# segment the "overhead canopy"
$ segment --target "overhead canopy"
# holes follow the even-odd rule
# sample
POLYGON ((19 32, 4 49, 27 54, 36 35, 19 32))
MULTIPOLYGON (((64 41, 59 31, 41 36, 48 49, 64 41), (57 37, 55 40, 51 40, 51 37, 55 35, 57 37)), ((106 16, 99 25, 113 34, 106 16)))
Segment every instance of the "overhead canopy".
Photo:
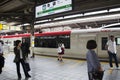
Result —
MULTIPOLYGON (((8 23, 14 22, 17 23, 13 25, 17 25, 25 23, 31 23, 32 19, 33 21, 34 10, 34 6, 40 5, 46 3, 53 1, 54 0, 0 0, 0 21, 6 21, 8 23)), ((48 16, 45 16, 40 18, 36 18, 35 21, 36 23, 36 21, 47 20, 45 19, 49 20, 53 20, 50 22, 54 22, 54 19, 60 17, 65 17, 70 15, 79 14, 83 14, 87 12, 97 11, 102 10, 108 10, 114 8, 120 7, 120 1, 118 0, 73 0, 73 10, 69 11, 70 12, 65 12, 52 15, 48 16)), ((85 28, 87 24, 87 26, 92 26, 97 27, 105 24, 109 24, 119 22, 119 18, 115 18, 113 19, 104 20, 98 21, 87 22, 81 23, 79 22, 75 23, 77 22, 70 24, 72 23, 68 24, 62 24, 58 26, 58 25, 53 26, 52 27, 66 26, 66 25, 71 27, 74 28, 78 27, 79 28, 85 28)), ((74 20, 75 19, 74 17, 70 20, 74 20)), ((46 28, 49 27, 47 28, 51 27, 51 26, 47 26, 47 27, 44 27, 46 28)), ((57 20, 59 21, 63 21, 62 18, 61 20, 57 20)), ((42 24, 40 23, 42 22, 38 23, 36 24, 42 24)), ((40 26, 41 28, 43 27, 41 26, 40 26)), ((79 18, 81 18, 80 16, 79 18)))

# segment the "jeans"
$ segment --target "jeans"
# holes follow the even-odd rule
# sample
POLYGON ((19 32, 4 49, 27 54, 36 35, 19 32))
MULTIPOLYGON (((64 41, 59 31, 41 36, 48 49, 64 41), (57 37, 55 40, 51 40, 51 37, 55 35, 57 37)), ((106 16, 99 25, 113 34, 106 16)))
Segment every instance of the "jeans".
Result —
POLYGON ((109 51, 108 50, 109 57, 109 61, 110 67, 113 67, 112 61, 113 57, 116 65, 116 67, 119 67, 117 58, 116 54, 109 51))

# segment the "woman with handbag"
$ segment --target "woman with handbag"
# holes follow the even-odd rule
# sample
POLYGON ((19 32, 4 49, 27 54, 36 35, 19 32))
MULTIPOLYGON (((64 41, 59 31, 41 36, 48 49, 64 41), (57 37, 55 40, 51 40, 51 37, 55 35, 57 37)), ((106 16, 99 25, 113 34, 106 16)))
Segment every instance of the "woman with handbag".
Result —
POLYGON ((88 70, 88 74, 89 80, 102 80, 103 76, 103 72, 104 72, 99 61, 95 51, 94 50, 97 46, 96 41, 94 40, 89 40, 87 43, 86 47, 88 50, 87 55, 86 53, 87 64, 88 70))
POLYGON ((22 52, 24 51, 23 50, 21 46, 21 41, 20 40, 16 40, 15 44, 14 51, 15 56, 14 61, 16 64, 17 71, 18 79, 21 79, 22 75, 21 77, 20 68, 20 62, 22 64, 23 70, 26 78, 30 78, 31 77, 25 67, 26 54, 22 52))

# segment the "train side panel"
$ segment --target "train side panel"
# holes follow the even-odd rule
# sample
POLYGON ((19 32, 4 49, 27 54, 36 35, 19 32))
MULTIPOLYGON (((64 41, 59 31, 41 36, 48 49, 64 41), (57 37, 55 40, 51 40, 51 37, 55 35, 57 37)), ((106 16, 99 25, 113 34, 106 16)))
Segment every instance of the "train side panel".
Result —
POLYGON ((43 33, 36 35, 35 44, 36 48, 35 46, 34 49, 35 54, 49 55, 56 56, 58 55, 57 49, 58 45, 58 43, 64 43, 64 44, 66 48, 65 49, 65 57, 67 54, 66 53, 71 53, 69 52, 70 50, 70 45, 69 47, 70 43, 70 35, 71 31, 62 31, 58 32, 51 32, 43 33), (38 45, 37 43, 38 41, 38 45))
MULTIPOLYGON (((70 36, 70 45, 71 45, 70 49, 65 49, 65 52, 64 57, 80 58, 85 58, 86 56, 87 48, 86 50, 86 45, 87 41, 91 39, 95 40, 96 38, 96 34, 91 34, 87 35, 89 34, 85 34, 75 33, 76 34, 72 33, 70 36)), ((39 48, 35 47, 34 50, 35 53, 38 54, 48 55, 57 56, 57 48, 39 48)))
POLYGON ((93 40, 97 39, 96 38, 96 34, 91 34, 87 35, 89 34, 83 34, 77 33, 73 34, 75 33, 71 34, 71 50, 70 48, 71 52, 70 53, 71 57, 81 58, 85 59, 86 57, 86 51, 87 53, 86 45, 87 41, 92 39, 93 40))

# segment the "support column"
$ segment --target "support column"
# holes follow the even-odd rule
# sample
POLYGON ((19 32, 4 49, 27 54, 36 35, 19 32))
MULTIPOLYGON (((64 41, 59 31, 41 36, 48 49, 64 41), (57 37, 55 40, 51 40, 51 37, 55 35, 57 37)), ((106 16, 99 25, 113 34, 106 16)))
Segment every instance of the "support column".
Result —
POLYGON ((31 44, 31 54, 32 54, 31 58, 34 58, 35 57, 34 50, 34 27, 35 15, 35 9, 37 1, 38 0, 35 0, 34 7, 34 9, 31 21, 31 38, 30 36, 31 44))

